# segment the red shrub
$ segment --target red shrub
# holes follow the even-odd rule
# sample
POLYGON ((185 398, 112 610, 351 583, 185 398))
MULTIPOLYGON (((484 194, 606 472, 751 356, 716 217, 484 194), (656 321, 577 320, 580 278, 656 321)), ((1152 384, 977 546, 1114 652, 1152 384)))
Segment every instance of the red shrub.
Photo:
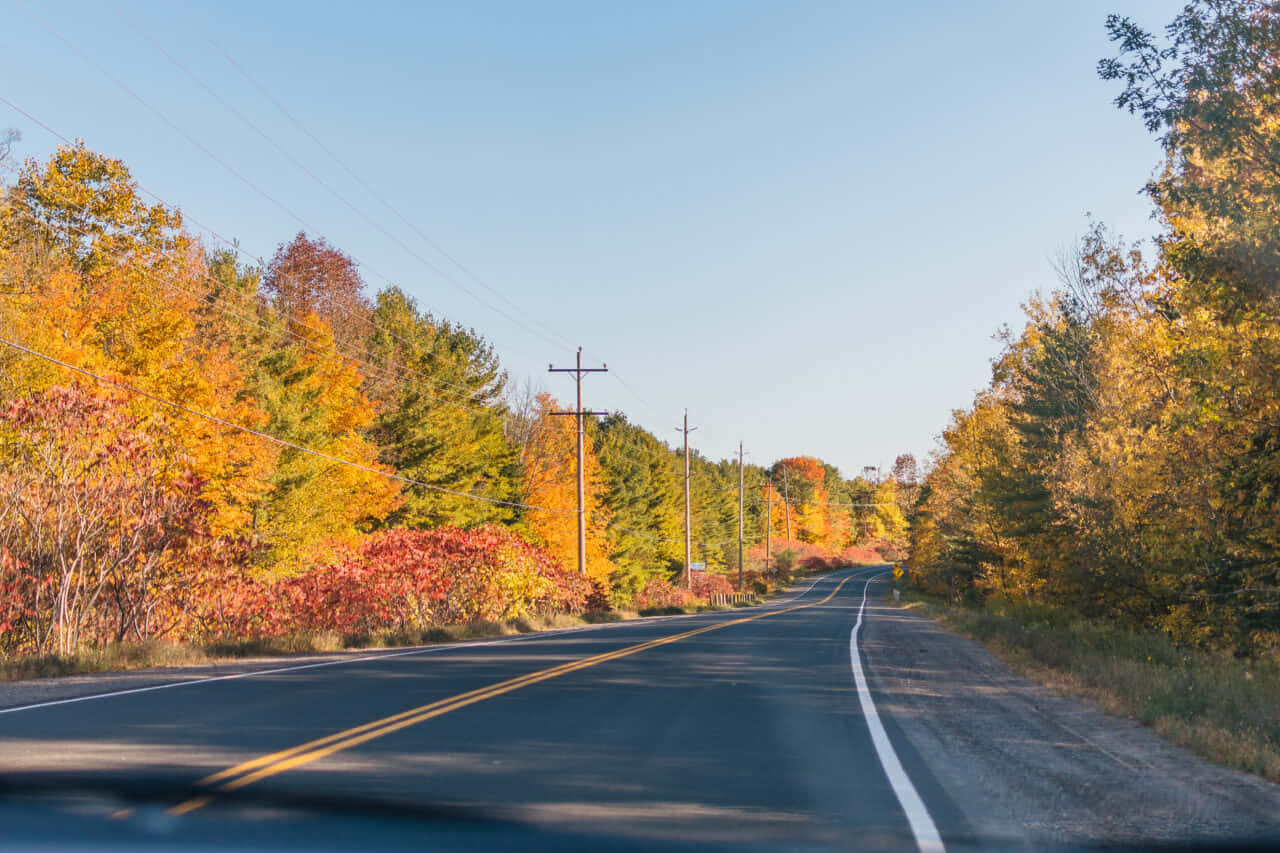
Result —
POLYGON ((713 593, 730 593, 734 592, 733 586, 725 576, 719 574, 707 572, 698 572, 693 575, 693 594, 699 598, 706 599, 713 593))
POLYGON ((236 576, 231 570, 213 573, 207 583, 209 595, 193 603, 191 626, 205 635, 242 637, 267 636, 303 631, 333 630, 350 636, 384 630, 414 630, 475 620, 508 620, 536 613, 582 611, 593 588, 588 580, 562 567, 549 554, 501 527, 487 527, 469 531, 452 528, 386 531, 369 537, 360 547, 296 577, 271 582, 236 576))
POLYGON ((681 607, 692 602, 693 596, 686 588, 674 586, 668 579, 654 578, 649 580, 635 597, 635 606, 641 610, 656 608, 681 607))
POLYGON ((885 562, 884 558, 873 548, 852 546, 839 553, 839 560, 843 563, 848 565, 873 564, 885 562))
POLYGON ((802 572, 811 574, 829 571, 835 567, 832 561, 823 555, 813 554, 804 557, 800 560, 799 567, 802 572))

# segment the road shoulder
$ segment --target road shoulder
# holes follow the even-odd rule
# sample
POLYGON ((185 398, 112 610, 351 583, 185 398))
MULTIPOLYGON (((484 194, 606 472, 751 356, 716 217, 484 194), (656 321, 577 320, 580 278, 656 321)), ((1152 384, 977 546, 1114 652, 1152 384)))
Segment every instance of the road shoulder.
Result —
POLYGON ((1014 845, 1053 845, 1231 843, 1280 840, 1280 787, 1250 774, 1216 766, 1164 740, 1134 721, 1112 717, 1087 700, 1059 695, 1009 670, 980 644, 945 632, 935 621, 884 603, 884 583, 873 584, 861 647, 878 705, 965 819, 957 830, 985 841, 1005 840, 1014 845))

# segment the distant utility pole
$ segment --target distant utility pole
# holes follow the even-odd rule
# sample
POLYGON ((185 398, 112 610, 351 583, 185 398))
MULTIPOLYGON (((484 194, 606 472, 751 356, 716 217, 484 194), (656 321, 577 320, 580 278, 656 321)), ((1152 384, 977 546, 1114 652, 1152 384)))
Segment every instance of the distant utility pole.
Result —
POLYGON ((582 400, 582 380, 584 373, 607 372, 607 365, 597 368, 582 368, 582 348, 578 347, 576 368, 555 368, 549 364, 549 373, 574 373, 576 381, 577 404, 574 412, 552 412, 556 415, 576 415, 577 437, 577 505, 578 527, 578 567, 581 574, 586 575, 586 528, 584 442, 585 435, 584 416, 589 415, 606 415, 608 412, 584 411, 582 400))
POLYGON ((786 523, 786 536, 789 548, 792 539, 789 494, 789 471, 786 465, 783 465, 784 481, 784 507, 786 523))
POLYGON ((765 534, 766 543, 764 559, 764 570, 767 576, 769 566, 771 545, 772 507, 772 496, 773 490, 771 482, 767 482, 766 489, 767 504, 765 534))
POLYGON ((740 440, 739 453, 739 482, 738 495, 739 499, 738 559, 739 566, 738 577, 738 592, 743 591, 743 546, 744 524, 743 518, 744 504, 743 444, 740 440))
POLYGON ((683 432, 684 444, 684 495, 685 517, 685 559, 686 587, 692 589, 691 548, 691 514, 690 491, 690 476, 689 433, 698 429, 688 427, 688 415, 686 409, 684 414, 683 427, 677 427, 676 429, 683 432))

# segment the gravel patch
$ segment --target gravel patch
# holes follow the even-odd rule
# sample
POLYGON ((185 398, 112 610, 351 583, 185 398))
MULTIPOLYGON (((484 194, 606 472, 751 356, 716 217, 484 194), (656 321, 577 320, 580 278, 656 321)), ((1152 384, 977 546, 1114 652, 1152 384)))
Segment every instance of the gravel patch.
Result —
POLYGON ((949 634, 929 619, 881 602, 883 585, 873 587, 861 646, 882 716, 890 717, 968 825, 962 831, 988 844, 999 839, 1016 846, 1255 844, 1280 842, 1280 787, 1254 775, 1215 765, 1165 740, 1133 720, 1113 717, 1088 700, 1059 694, 1014 673, 977 642, 949 634))

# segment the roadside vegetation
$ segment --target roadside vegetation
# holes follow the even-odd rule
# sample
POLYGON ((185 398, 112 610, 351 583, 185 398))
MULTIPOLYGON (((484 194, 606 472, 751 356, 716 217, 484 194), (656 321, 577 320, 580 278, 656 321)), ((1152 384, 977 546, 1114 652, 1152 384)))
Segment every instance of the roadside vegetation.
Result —
POLYGON ((1119 106, 1137 113, 1158 136, 1167 155, 1146 187, 1164 231, 1153 247, 1125 246, 1097 224, 1061 262, 1062 286, 1029 302, 1025 327, 1007 332, 988 387, 947 426, 911 517, 910 565, 923 589, 956 602, 995 601, 1066 608, 1131 630, 1163 632, 1173 643, 1249 657, 1271 654, 1280 646, 1280 87, 1280 9, 1271 3, 1192 2, 1160 40, 1123 18, 1109 20, 1118 55, 1100 65, 1103 78, 1119 81, 1119 106))
POLYGON ((1099 64, 1100 75, 1119 84, 1118 106, 1141 117, 1166 154, 1145 187, 1163 231, 1152 246, 1127 245, 1099 222, 1059 260, 1060 288, 1029 300, 1022 330, 1004 330, 990 385, 947 426, 910 516, 910 595, 947 625, 985 642, 1015 666, 1047 683, 1089 696, 1210 757, 1280 780, 1280 426, 1280 76, 1280 8, 1251 0, 1190 3, 1160 37, 1117 15, 1107 21, 1117 54, 1099 64))
POLYGON ((551 610, 541 613, 529 612, 513 618, 479 618, 427 628, 377 628, 349 634, 332 628, 298 628, 295 621, 289 629, 268 633, 229 633, 199 637, 184 642, 170 639, 127 640, 83 647, 75 653, 12 655, 0 660, 0 682, 71 675, 166 667, 198 666, 242 659, 427 645, 568 628, 655 616, 686 614, 754 605, 784 592, 798 579, 844 567, 880 561, 875 552, 853 553, 832 561, 814 555, 801 559, 797 550, 787 549, 777 553, 778 566, 766 574, 754 573, 749 597, 734 604, 714 605, 707 602, 707 587, 720 591, 729 585, 720 578, 702 583, 692 592, 661 581, 636 598, 641 609, 614 608, 601 602, 599 608, 573 612, 551 610))
POLYGON ((621 414, 588 418, 586 443, 587 572, 577 572, 576 429, 552 394, 514 386, 483 335, 432 313, 393 285, 371 293, 354 259, 319 236, 287 237, 265 264, 185 229, 178 206, 146 198, 124 163, 75 141, 43 161, 10 162, 11 133, 0 142, 0 307, 0 661, 33 658, 128 663, 142 650, 283 643, 285 637, 408 637, 480 623, 507 624, 603 611, 693 607, 709 594, 733 591, 741 568, 746 593, 771 588, 785 559, 836 563, 852 555, 902 548, 906 538, 904 485, 915 476, 915 461, 904 457, 892 477, 847 477, 807 454, 744 467, 746 556, 738 566, 738 465, 693 453, 691 469, 693 560, 706 566, 695 590, 684 589, 683 455, 621 414))

